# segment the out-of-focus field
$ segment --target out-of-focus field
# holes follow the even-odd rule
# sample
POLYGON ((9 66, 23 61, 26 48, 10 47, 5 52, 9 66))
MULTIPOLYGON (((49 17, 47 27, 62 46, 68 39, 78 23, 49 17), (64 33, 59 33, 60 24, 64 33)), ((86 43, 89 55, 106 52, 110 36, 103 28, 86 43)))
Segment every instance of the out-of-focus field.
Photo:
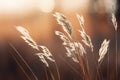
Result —
MULTIPOLYGON (((120 33, 119 29, 120 21, 119 4, 120 6, 119 1, 114 0, 108 1, 110 0, 75 0, 23 0, 0 0, 0 80, 27 80, 26 76, 24 74, 19 67, 11 55, 16 53, 10 46, 9 43, 13 44, 14 46, 29 65, 33 71, 37 76, 39 80, 45 80, 45 73, 43 69, 44 68, 42 62, 40 62, 38 58, 34 55, 35 51, 30 47, 20 38, 21 34, 16 30, 16 26, 22 26, 26 28, 30 33, 30 34, 33 38, 38 44, 47 46, 55 57, 57 63, 60 70, 61 78, 61 80, 80 80, 80 76, 76 71, 80 70, 79 69, 78 65, 77 65, 70 59, 66 57, 65 52, 66 52, 63 46, 62 47, 62 42, 59 38, 59 37, 55 35, 54 31, 57 30, 63 31, 61 27, 56 21, 55 17, 52 15, 56 12, 60 12, 64 14, 69 20, 72 24, 74 30, 72 35, 75 40, 77 41, 81 41, 81 38, 79 33, 78 30, 81 30, 79 23, 77 19, 76 14, 79 14, 84 16, 85 22, 85 29, 87 33, 91 36, 94 47, 95 45, 96 54, 98 54, 97 52, 104 38, 110 39, 111 40, 110 45, 110 51, 109 49, 110 55, 110 72, 111 80, 113 79, 114 75, 114 66, 115 40, 115 36, 114 28, 111 21, 111 14, 112 10, 111 5, 117 4, 115 3, 116 1, 119 8, 116 9, 117 13, 118 29, 118 57, 120 57, 120 50, 119 43, 120 45, 119 39, 120 41, 119 33, 120 33), (74 71, 70 66, 70 65, 76 69, 74 71)), ((106 64, 107 62, 107 55, 102 65, 101 71, 103 72, 103 77, 106 78, 107 74, 106 70, 107 70, 106 64)), ((118 58, 118 71, 120 75, 120 58, 118 58)), ((30 75, 32 74, 27 74, 30 75)))

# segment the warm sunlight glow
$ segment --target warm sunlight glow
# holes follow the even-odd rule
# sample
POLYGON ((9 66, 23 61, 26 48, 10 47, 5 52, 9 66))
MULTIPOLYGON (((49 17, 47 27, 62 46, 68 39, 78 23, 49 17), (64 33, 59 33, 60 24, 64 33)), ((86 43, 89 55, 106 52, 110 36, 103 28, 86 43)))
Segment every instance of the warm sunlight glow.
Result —
POLYGON ((85 8, 87 5, 88 0, 62 0, 62 4, 60 5, 62 5, 62 9, 65 11, 73 11, 77 10, 81 8, 85 8))
POLYGON ((9 13, 7 14, 12 13, 17 13, 22 12, 20 13, 27 11, 29 9, 33 8, 34 1, 32 0, 0 0, 0 12, 5 13, 9 13))
POLYGON ((52 11, 54 9, 55 5, 55 1, 53 0, 39 0, 39 7, 42 12, 48 13, 52 11))
MULTIPOLYGON (((113 12, 111 11, 116 10, 117 5, 116 7, 117 1, 118 0, 104 0, 104 4, 107 12, 113 12), (109 5, 108 6, 108 4, 109 4, 109 5), (111 5, 112 5, 112 6, 111 7, 111 5)), ((102 2, 102 1, 101 0, 101 2, 102 2)), ((102 4, 101 3, 101 5, 102 5, 102 4)))

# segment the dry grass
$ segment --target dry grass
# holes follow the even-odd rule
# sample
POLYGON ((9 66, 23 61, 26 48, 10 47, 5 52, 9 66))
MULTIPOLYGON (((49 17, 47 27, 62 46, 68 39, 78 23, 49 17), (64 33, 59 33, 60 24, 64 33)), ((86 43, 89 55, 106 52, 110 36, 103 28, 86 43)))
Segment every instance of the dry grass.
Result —
MULTIPOLYGON (((102 63, 104 59, 104 58, 107 53, 109 49, 110 40, 104 39, 102 43, 100 49, 99 47, 98 56, 100 57, 96 58, 94 55, 94 48, 91 37, 88 35, 84 28, 85 27, 84 25, 85 21, 83 17, 83 16, 78 15, 78 14, 76 15, 81 27, 81 30, 79 30, 81 38, 82 38, 82 42, 78 42, 73 39, 71 35, 72 35, 72 26, 70 22, 67 18, 67 17, 62 14, 58 12, 54 13, 56 14, 52 14, 55 16, 58 23, 59 24, 62 26, 64 32, 56 31, 55 32, 56 35, 60 37, 60 38, 63 42, 62 44, 66 50, 66 56, 73 60, 76 64, 79 64, 79 68, 80 67, 82 71, 81 70, 82 76, 82 80, 93 80, 93 79, 97 80, 101 80, 101 74, 99 70, 100 63, 102 63), (89 63, 89 59, 87 54, 88 54, 87 48, 90 48, 91 53, 92 57, 90 58, 93 58, 95 61, 95 65, 96 63, 94 74, 96 74, 97 75, 92 76, 93 74, 91 74, 91 68, 89 63)), ((49 68, 49 62, 46 60, 48 60, 55 63, 56 65, 56 62, 53 56, 47 47, 45 46, 38 45, 32 38, 29 34, 29 32, 23 27, 19 26, 18 25, 17 30, 23 35, 21 36, 24 41, 34 49, 38 51, 38 53, 35 53, 39 58, 45 65, 46 66, 49 68), (41 48, 42 52, 40 50, 41 48)), ((116 32, 117 30, 117 22, 114 14, 112 14, 112 20, 115 30, 116 32)), ((58 79, 56 80, 60 80, 60 76, 59 71, 57 65, 56 66, 57 71, 58 75, 58 79)), ((53 77, 52 80, 55 80, 54 76, 50 71, 51 77, 53 77)), ((117 45, 116 43, 116 47, 117 49, 117 45)), ((116 49, 116 53, 117 55, 117 51, 116 49)))
POLYGON ((46 66, 49 67, 49 65, 46 59, 45 58, 45 57, 49 60, 53 62, 54 62, 56 61, 52 58, 50 57, 53 57, 51 53, 50 52, 47 47, 38 45, 37 44, 32 38, 29 34, 29 32, 23 27, 19 26, 15 28, 22 34, 21 38, 29 45, 34 49, 35 49, 39 52, 37 53, 35 53, 46 66), (42 53, 41 53, 39 48, 43 49, 42 50, 42 53))
MULTIPOLYGON (((87 56, 87 52, 83 46, 85 43, 85 46, 90 48, 91 49, 91 53, 93 53, 94 49, 92 42, 92 40, 88 34, 86 32, 84 28, 85 27, 84 25, 84 21, 85 23, 83 16, 81 16, 77 14, 77 17, 80 24, 82 30, 80 31, 79 29, 80 35, 81 35, 83 44, 79 42, 75 42, 72 38, 68 39, 70 38, 68 37, 63 33, 59 31, 55 32, 59 37, 60 35, 60 38, 63 42, 63 46, 64 46, 67 52, 66 55, 72 59, 73 61, 78 63, 79 64, 80 64, 81 69, 82 67, 83 72, 82 72, 84 76, 83 75, 83 80, 85 79, 86 80, 92 80, 91 76, 93 76, 89 73, 91 73, 90 70, 89 62, 87 56), (60 33, 62 34, 59 34, 60 33)), ((95 73, 99 74, 98 75, 94 77, 100 77, 100 73, 99 73, 97 65, 98 67, 99 63, 100 61, 101 63, 101 59, 102 61, 107 53, 109 45, 109 39, 107 42, 106 38, 101 45, 101 47, 99 51, 99 58, 95 61, 99 61, 97 62, 96 71, 95 73)), ((68 24, 69 23, 64 21, 60 23, 58 19, 59 19, 60 16, 64 16, 63 15, 59 15, 57 16, 56 14, 57 21, 60 25, 64 24, 68 24)), ((70 30, 68 29, 63 27, 63 30, 66 32, 64 33, 68 33, 66 31, 70 30)), ((92 57, 95 59, 96 59, 94 55, 94 53, 92 57)), ((64 20, 68 21, 66 17, 65 17, 66 19, 64 20)), ((66 27, 69 27, 69 25, 66 25, 66 27)), ((96 78, 99 79, 101 78, 96 78)), ((60 14, 59 12, 58 14, 60 14)))
POLYGON ((110 41, 105 39, 101 45, 101 48, 99 50, 99 57, 98 62, 102 62, 101 61, 104 57, 106 54, 107 53, 110 41))

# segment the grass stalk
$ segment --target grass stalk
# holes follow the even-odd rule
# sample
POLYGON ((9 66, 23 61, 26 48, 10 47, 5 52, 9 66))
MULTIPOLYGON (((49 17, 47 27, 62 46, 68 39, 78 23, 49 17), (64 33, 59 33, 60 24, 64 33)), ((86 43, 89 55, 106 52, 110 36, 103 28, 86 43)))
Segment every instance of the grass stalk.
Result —
MULTIPOLYGON (((34 80, 38 80, 37 76, 36 76, 30 67, 20 54, 14 46, 10 43, 9 44, 14 51, 15 51, 17 55, 20 59, 25 65, 31 73, 33 78, 33 79, 34 80)), ((24 69, 18 61, 16 57, 17 56, 15 56, 12 54, 11 54, 15 60, 17 64, 18 64, 21 69, 25 74, 29 80, 32 80, 30 77, 29 79, 29 77, 26 73, 24 69)))
POLYGON ((62 80, 60 78, 60 75, 58 67, 56 62, 55 61, 55 65, 58 77, 58 80, 62 80))
POLYGON ((118 59, 117 48, 118 48, 117 45, 117 29, 115 32, 115 61, 116 67, 115 65, 116 69, 115 67, 116 76, 116 80, 118 80, 118 59))

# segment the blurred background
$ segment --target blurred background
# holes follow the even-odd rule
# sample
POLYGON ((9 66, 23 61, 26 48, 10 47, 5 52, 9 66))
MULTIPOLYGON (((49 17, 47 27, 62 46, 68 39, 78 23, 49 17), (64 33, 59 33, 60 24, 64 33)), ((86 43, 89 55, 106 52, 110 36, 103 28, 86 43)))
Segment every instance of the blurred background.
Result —
MULTIPOLYGON (((115 31, 111 21, 111 12, 115 12, 118 24, 117 38, 118 40, 118 57, 120 57, 120 53, 119 55, 120 50, 119 43, 120 45, 119 39, 120 41, 119 33, 120 33, 119 29, 120 21, 120 1, 118 0, 0 0, 0 80, 29 80, 19 66, 11 54, 15 54, 18 60, 20 58, 17 56, 15 50, 8 44, 10 43, 16 48, 19 53, 25 60, 31 68, 39 80, 46 80, 45 74, 44 67, 42 63, 38 58, 37 56, 34 56, 35 51, 23 41, 20 37, 20 33, 16 30, 16 26, 22 26, 26 28, 30 33, 30 34, 33 38, 38 44, 47 46, 55 57, 56 59, 57 64, 60 71, 61 80, 81 80, 80 72, 77 72, 79 69, 78 65, 74 63, 71 59, 67 58, 65 54, 66 51, 62 45, 62 41, 54 34, 54 31, 57 30, 63 31, 61 27, 57 23, 55 17, 52 15, 56 12, 60 12, 64 14, 69 20, 72 24, 73 28, 73 35, 72 35, 75 41, 80 41, 81 39, 78 30, 81 30, 79 23, 77 19, 76 14, 79 14, 84 16, 85 22, 85 29, 87 33, 91 36, 92 40, 96 54, 98 54, 97 50, 98 51, 101 44, 104 38, 110 39, 111 40, 109 53, 110 53, 109 72, 109 74, 107 74, 107 62, 108 56, 106 56, 104 62, 102 63, 101 72, 102 70, 104 80, 106 80, 107 76, 111 76, 109 80, 114 80, 115 74, 115 31)), ((120 72, 120 58, 118 58, 118 72, 120 72)), ((25 66, 26 72, 27 73, 29 77, 31 75, 30 71, 26 69, 26 67, 25 66)), ((21 60, 19 63, 22 64, 21 60)), ((33 80, 35 79, 30 79, 33 80)))

